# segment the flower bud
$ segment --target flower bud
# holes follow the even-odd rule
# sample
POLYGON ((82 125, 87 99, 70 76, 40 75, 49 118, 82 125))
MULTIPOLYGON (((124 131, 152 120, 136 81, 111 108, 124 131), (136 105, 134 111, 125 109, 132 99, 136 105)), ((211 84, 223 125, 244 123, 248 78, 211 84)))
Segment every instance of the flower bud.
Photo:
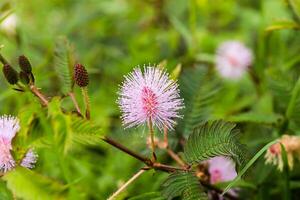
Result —
POLYGON ((19 75, 20 81, 25 85, 29 84, 30 80, 29 76, 27 75, 28 74, 22 71, 19 73, 19 75))
POLYGON ((3 67, 3 73, 6 79, 9 83, 9 84, 13 85, 17 83, 18 81, 18 74, 16 70, 12 68, 9 64, 5 64, 3 67))
POLYGON ((83 65, 79 64, 75 64, 74 72, 75 70, 74 76, 76 84, 80 87, 86 87, 89 83, 89 79, 87 71, 83 65))
POLYGON ((20 56, 19 57, 19 65, 22 71, 27 73, 31 73, 32 69, 31 65, 28 59, 28 58, 23 55, 22 55, 20 56))

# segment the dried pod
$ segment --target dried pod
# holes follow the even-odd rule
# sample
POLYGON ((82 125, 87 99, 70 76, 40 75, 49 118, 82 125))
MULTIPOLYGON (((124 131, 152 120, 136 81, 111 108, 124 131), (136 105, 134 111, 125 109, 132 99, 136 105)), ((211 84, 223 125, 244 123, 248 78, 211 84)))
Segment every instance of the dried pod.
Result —
POLYGON ((78 63, 79 64, 75 64, 75 69, 74 67, 75 74, 74 72, 74 77, 76 84, 80 87, 86 87, 89 83, 89 79, 87 71, 84 66, 78 63))
POLYGON ((9 83, 10 84, 14 85, 15 84, 18 82, 18 74, 16 70, 12 68, 9 64, 5 64, 3 67, 3 73, 6 79, 9 83))
POLYGON ((19 65, 22 71, 27 73, 31 73, 32 69, 31 65, 27 57, 23 55, 19 56, 19 65))

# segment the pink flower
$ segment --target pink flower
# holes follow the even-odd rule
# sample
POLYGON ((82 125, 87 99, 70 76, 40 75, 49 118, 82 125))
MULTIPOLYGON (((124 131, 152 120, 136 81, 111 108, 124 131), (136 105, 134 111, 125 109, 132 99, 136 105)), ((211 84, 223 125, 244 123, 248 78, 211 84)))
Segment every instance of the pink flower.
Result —
POLYGON ((253 59, 253 56, 251 50, 249 49, 243 44, 237 41, 228 41, 221 44, 217 51, 216 62, 216 67, 218 72, 222 77, 230 79, 237 79, 241 78, 251 64, 253 59))
POLYGON ((235 163, 230 159, 226 157, 222 156, 218 156, 213 158, 208 161, 209 165, 209 169, 208 169, 210 176, 210 182, 211 184, 215 184, 221 182, 225 182, 233 180, 237 175, 235 168, 235 163))
POLYGON ((126 76, 124 81, 120 89, 118 103, 122 113, 122 117, 123 125, 127 128, 144 124, 150 121, 161 130, 165 126, 170 129, 173 129, 174 125, 176 124, 175 119, 181 117, 177 112, 184 107, 183 102, 179 94, 178 84, 174 81, 170 79, 168 74, 164 71, 155 67, 144 67, 144 74, 140 68, 135 68, 133 72, 126 76))
POLYGON ((22 160, 20 165, 29 169, 31 169, 35 167, 35 163, 37 162, 38 155, 36 153, 33 149, 29 149, 26 154, 22 160))
POLYGON ((11 142, 14 137, 19 130, 20 128, 18 119, 14 117, 4 115, 0 117, 0 169, 1 171, 6 172, 10 170, 15 166, 15 162, 10 152, 11 148, 12 150, 11 142))

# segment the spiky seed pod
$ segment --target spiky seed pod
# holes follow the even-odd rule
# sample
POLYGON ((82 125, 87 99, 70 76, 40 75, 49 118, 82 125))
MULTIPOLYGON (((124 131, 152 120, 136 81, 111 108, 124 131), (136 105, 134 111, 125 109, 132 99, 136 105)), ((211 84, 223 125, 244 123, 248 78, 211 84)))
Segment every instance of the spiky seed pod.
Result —
POLYGON ((16 70, 12 68, 9 64, 5 64, 3 67, 3 73, 5 77, 9 84, 13 85, 17 83, 18 81, 18 74, 16 70))
POLYGON ((22 71, 26 72, 27 73, 31 73, 32 69, 31 65, 27 57, 23 55, 22 55, 20 56, 19 57, 19 65, 22 71))
POLYGON ((80 87, 86 87, 89 83, 89 79, 87 71, 84 66, 78 63, 79 64, 75 64, 75 69, 74 67, 75 74, 74 72, 74 77, 76 84, 80 87))
POLYGON ((27 85, 28 83, 29 85, 30 79, 27 73, 26 73, 22 71, 19 73, 19 76, 20 80, 23 84, 27 85))

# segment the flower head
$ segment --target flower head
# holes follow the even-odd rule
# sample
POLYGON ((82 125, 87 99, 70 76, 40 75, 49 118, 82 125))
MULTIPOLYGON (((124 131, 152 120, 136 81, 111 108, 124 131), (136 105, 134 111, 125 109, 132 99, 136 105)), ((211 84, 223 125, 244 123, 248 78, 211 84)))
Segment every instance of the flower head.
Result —
POLYGON ((15 162, 10 152, 11 148, 12 150, 11 142, 14 137, 19 130, 20 128, 18 119, 14 117, 4 115, 0 117, 0 170, 5 172, 10 170, 15 166, 15 162))
POLYGON ((288 164, 291 169, 293 168, 294 161, 294 157, 295 155, 299 157, 300 159, 300 137, 298 136, 283 135, 280 139, 279 142, 271 146, 267 151, 265 155, 266 163, 271 163, 269 164, 277 165, 278 168, 281 172, 283 169, 283 164, 284 166, 283 160, 281 154, 281 147, 280 143, 284 146, 287 154, 288 164))
POLYGON ((35 167, 35 164, 37 161, 38 156, 35 151, 31 148, 32 149, 29 149, 22 160, 20 165, 29 169, 31 169, 35 167))
POLYGON ((241 78, 246 71, 249 66, 251 65, 253 57, 251 50, 249 49, 243 44, 237 41, 227 41, 223 43, 222 43, 218 49, 217 51, 216 60, 216 67, 218 72, 222 77, 230 79, 237 79, 241 78))
POLYGON ((235 163, 230 159, 226 157, 222 156, 218 156, 218 157, 211 158, 208 162, 209 166, 208 170, 210 175, 210 182, 211 184, 215 184, 220 182, 224 182, 232 180, 237 176, 237 173, 235 169, 235 163))
POLYGON ((184 107, 183 102, 179 94, 178 84, 174 81, 170 79, 168 74, 164 71, 155 67, 148 66, 144 68, 144 72, 142 72, 140 68, 135 68, 133 72, 126 76, 119 93, 120 96, 118 102, 120 108, 122 112, 122 117, 123 123, 127 128, 136 126, 147 123, 150 120, 156 126, 161 129, 165 126, 171 130, 176 123, 174 119, 180 117, 178 111, 184 107))
POLYGON ((78 63, 76 65, 75 63, 74 72, 74 77, 76 84, 80 87, 86 87, 89 83, 89 78, 88 73, 85 67, 82 65, 78 63))

